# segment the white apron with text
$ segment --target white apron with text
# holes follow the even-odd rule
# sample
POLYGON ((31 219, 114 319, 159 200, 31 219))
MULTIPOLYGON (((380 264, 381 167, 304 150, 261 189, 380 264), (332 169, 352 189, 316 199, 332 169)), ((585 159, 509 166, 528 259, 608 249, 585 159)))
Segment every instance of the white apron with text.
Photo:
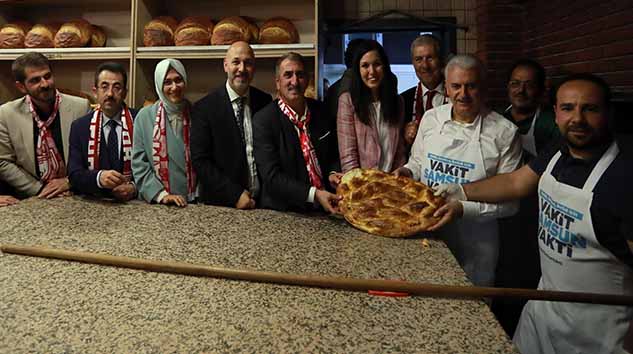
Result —
MULTIPOLYGON (((542 274, 539 289, 559 291, 569 291, 624 295, 633 295, 633 271, 599 243, 593 228, 590 210, 593 198, 593 189, 605 171, 618 154, 618 148, 615 141, 597 163, 582 189, 558 182, 550 173, 561 155, 559 151, 550 161, 539 182, 539 243, 542 274)), ((586 353, 597 354, 625 353, 621 348, 623 339, 633 315, 633 309, 621 306, 614 306, 538 301, 530 301, 524 309, 513 340, 522 354, 541 353, 586 353)))

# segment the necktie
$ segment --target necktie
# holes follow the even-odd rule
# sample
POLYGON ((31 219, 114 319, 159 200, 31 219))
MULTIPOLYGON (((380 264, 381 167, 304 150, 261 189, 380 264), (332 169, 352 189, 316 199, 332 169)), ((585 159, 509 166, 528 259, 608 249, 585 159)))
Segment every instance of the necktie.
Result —
POLYGON ((118 143, 118 136, 116 130, 118 123, 114 120, 110 120, 107 124, 109 125, 110 129, 107 140, 107 148, 110 162, 113 169, 120 170, 120 155, 118 143))
POLYGON ((425 95, 427 96, 427 99, 425 107, 425 112, 431 109, 433 109, 433 99, 436 93, 436 91, 434 90, 428 90, 425 95))
POLYGON ((236 122, 237 125, 239 130, 242 143, 245 144, 245 139, 243 123, 244 121, 244 106, 246 98, 244 97, 240 97, 236 99, 237 103, 236 122))

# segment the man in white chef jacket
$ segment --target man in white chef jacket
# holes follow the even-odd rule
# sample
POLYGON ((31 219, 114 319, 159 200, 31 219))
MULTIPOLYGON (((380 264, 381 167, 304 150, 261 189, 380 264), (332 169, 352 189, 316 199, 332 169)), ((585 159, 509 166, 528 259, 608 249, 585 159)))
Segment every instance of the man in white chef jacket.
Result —
MULTIPOLYGON (((462 200, 476 200, 496 203, 523 198, 536 191, 539 198, 539 224, 538 239, 542 272, 539 289, 623 295, 633 296, 633 252, 629 244, 633 237, 633 188, 629 188, 633 175, 633 154, 630 147, 619 149, 627 141, 617 142, 610 128, 610 89, 602 79, 590 74, 575 74, 563 80, 556 90, 554 106, 557 123, 564 141, 516 171, 462 186, 455 184, 444 186, 441 191, 453 200, 437 211, 435 216, 442 217, 436 228, 462 214, 462 200)), ((625 348, 630 351, 631 332, 627 343, 625 339, 633 316, 633 307, 539 301, 530 301, 524 308, 513 340, 522 354, 549 353, 626 353, 625 348)))
MULTIPOLYGON (((516 126, 499 114, 485 107, 483 102, 486 92, 484 65, 475 57, 470 55, 456 55, 445 66, 446 91, 451 103, 426 111, 413 144, 409 162, 395 173, 408 176, 434 187, 449 183, 468 183, 517 169, 521 162, 522 149, 516 126)), ((514 214, 518 208, 515 202, 501 204, 465 202, 462 219, 442 230, 442 236, 471 281, 477 286, 493 286, 498 254, 498 227, 496 219, 514 214)))

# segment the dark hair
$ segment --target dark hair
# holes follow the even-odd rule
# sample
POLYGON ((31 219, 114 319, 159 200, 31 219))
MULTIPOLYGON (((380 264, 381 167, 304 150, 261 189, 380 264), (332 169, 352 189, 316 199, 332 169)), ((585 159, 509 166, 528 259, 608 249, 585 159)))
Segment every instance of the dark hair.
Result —
POLYGON ((20 56, 13 61, 11 68, 15 80, 22 83, 26 80, 26 76, 25 69, 28 67, 33 67, 38 68, 43 67, 47 67, 51 69, 50 63, 47 57, 40 53, 36 52, 30 52, 20 56))
POLYGON ((544 68, 541 64, 534 60, 527 58, 523 58, 514 62, 507 74, 507 82, 511 81, 512 74, 515 69, 519 67, 527 67, 535 71, 536 77, 536 84, 542 94, 545 90, 546 73, 544 68))
POLYGON ((97 67, 94 78, 94 86, 97 87, 99 83, 99 76, 102 71, 109 71, 115 73, 121 74, 123 78, 123 83, 125 88, 127 88, 127 73, 123 65, 119 63, 115 62, 104 62, 97 67))
POLYGON ((352 40, 348 43, 348 44, 344 54, 344 62, 346 66, 348 69, 352 67, 354 58, 355 57, 354 55, 358 49, 358 47, 367 39, 357 38, 352 40))
POLYGON ((305 60, 301 54, 294 52, 288 52, 280 57, 277 61, 275 65, 275 77, 278 78, 281 73, 279 71, 281 63, 286 59, 290 61, 299 63, 303 66, 305 71, 306 65, 306 64, 305 60))
POLYGON ((593 74, 589 73, 579 73, 575 74, 572 74, 564 78, 557 84, 555 90, 553 91, 552 102, 555 107, 557 103, 557 94, 562 85, 569 82, 574 81, 581 81, 590 82, 596 85, 601 89, 603 96, 603 103, 605 107, 609 108, 611 100, 611 90, 609 86, 605 80, 593 74))
POLYGON ((381 104, 381 111, 383 115, 383 119, 390 124, 394 124, 398 123, 399 119, 397 111, 398 104, 397 79, 391 70, 389 60, 382 46, 377 42, 373 40, 365 40, 359 47, 354 58, 350 91, 353 104, 360 121, 365 124, 371 125, 369 110, 371 103, 371 90, 363 83, 360 73, 360 62, 362 57, 367 53, 373 51, 377 51, 382 63, 384 76, 379 88, 379 97, 381 104))

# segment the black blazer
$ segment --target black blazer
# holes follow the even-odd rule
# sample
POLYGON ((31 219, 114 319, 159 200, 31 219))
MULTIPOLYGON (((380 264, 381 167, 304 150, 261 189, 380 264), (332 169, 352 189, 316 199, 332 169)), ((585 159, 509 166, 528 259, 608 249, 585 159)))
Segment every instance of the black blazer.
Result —
MULTIPOLYGON (((193 167, 196 172, 199 185, 199 200, 206 204, 210 204, 234 207, 243 191, 248 189, 248 178, 249 174, 245 148, 242 143, 239 129, 236 123, 235 114, 230 101, 226 86, 222 85, 195 103, 192 109, 192 123, 190 148, 193 167)), ((252 116, 273 100, 270 95, 254 87, 249 87, 249 104, 252 116)))
MULTIPOLYGON (((309 178, 300 145, 300 141, 294 125, 290 121, 281 111, 276 100, 259 112, 253 119, 254 153, 259 175, 262 181, 262 191, 260 201, 260 207, 282 210, 309 211, 311 206, 306 202, 311 184, 309 178)), ((311 120, 308 127, 312 144, 316 152, 323 176, 323 186, 329 189, 328 176, 329 171, 340 171, 338 154, 337 137, 330 129, 325 110, 319 101, 306 98, 311 115, 311 120)))
POLYGON ((415 93, 417 86, 417 85, 401 93, 401 95, 404 101, 404 110, 405 114, 404 118, 405 124, 412 121, 413 113, 413 106, 415 98, 415 93))
MULTIPOLYGON (((68 171, 68 175, 73 192, 80 194, 86 194, 95 196, 106 197, 110 196, 110 190, 99 188, 96 179, 99 170, 88 170, 88 145, 90 133, 90 122, 92 118, 93 112, 91 112, 86 115, 72 122, 70 131, 69 144, 68 171)), ((124 166, 111 166, 110 162, 107 156, 106 145, 105 141, 106 137, 102 134, 101 139, 99 157, 100 170, 116 170, 121 173, 124 166)), ((138 110, 129 109, 134 120, 138 110)), ((121 144, 120 161, 123 162, 123 153, 121 144)))

